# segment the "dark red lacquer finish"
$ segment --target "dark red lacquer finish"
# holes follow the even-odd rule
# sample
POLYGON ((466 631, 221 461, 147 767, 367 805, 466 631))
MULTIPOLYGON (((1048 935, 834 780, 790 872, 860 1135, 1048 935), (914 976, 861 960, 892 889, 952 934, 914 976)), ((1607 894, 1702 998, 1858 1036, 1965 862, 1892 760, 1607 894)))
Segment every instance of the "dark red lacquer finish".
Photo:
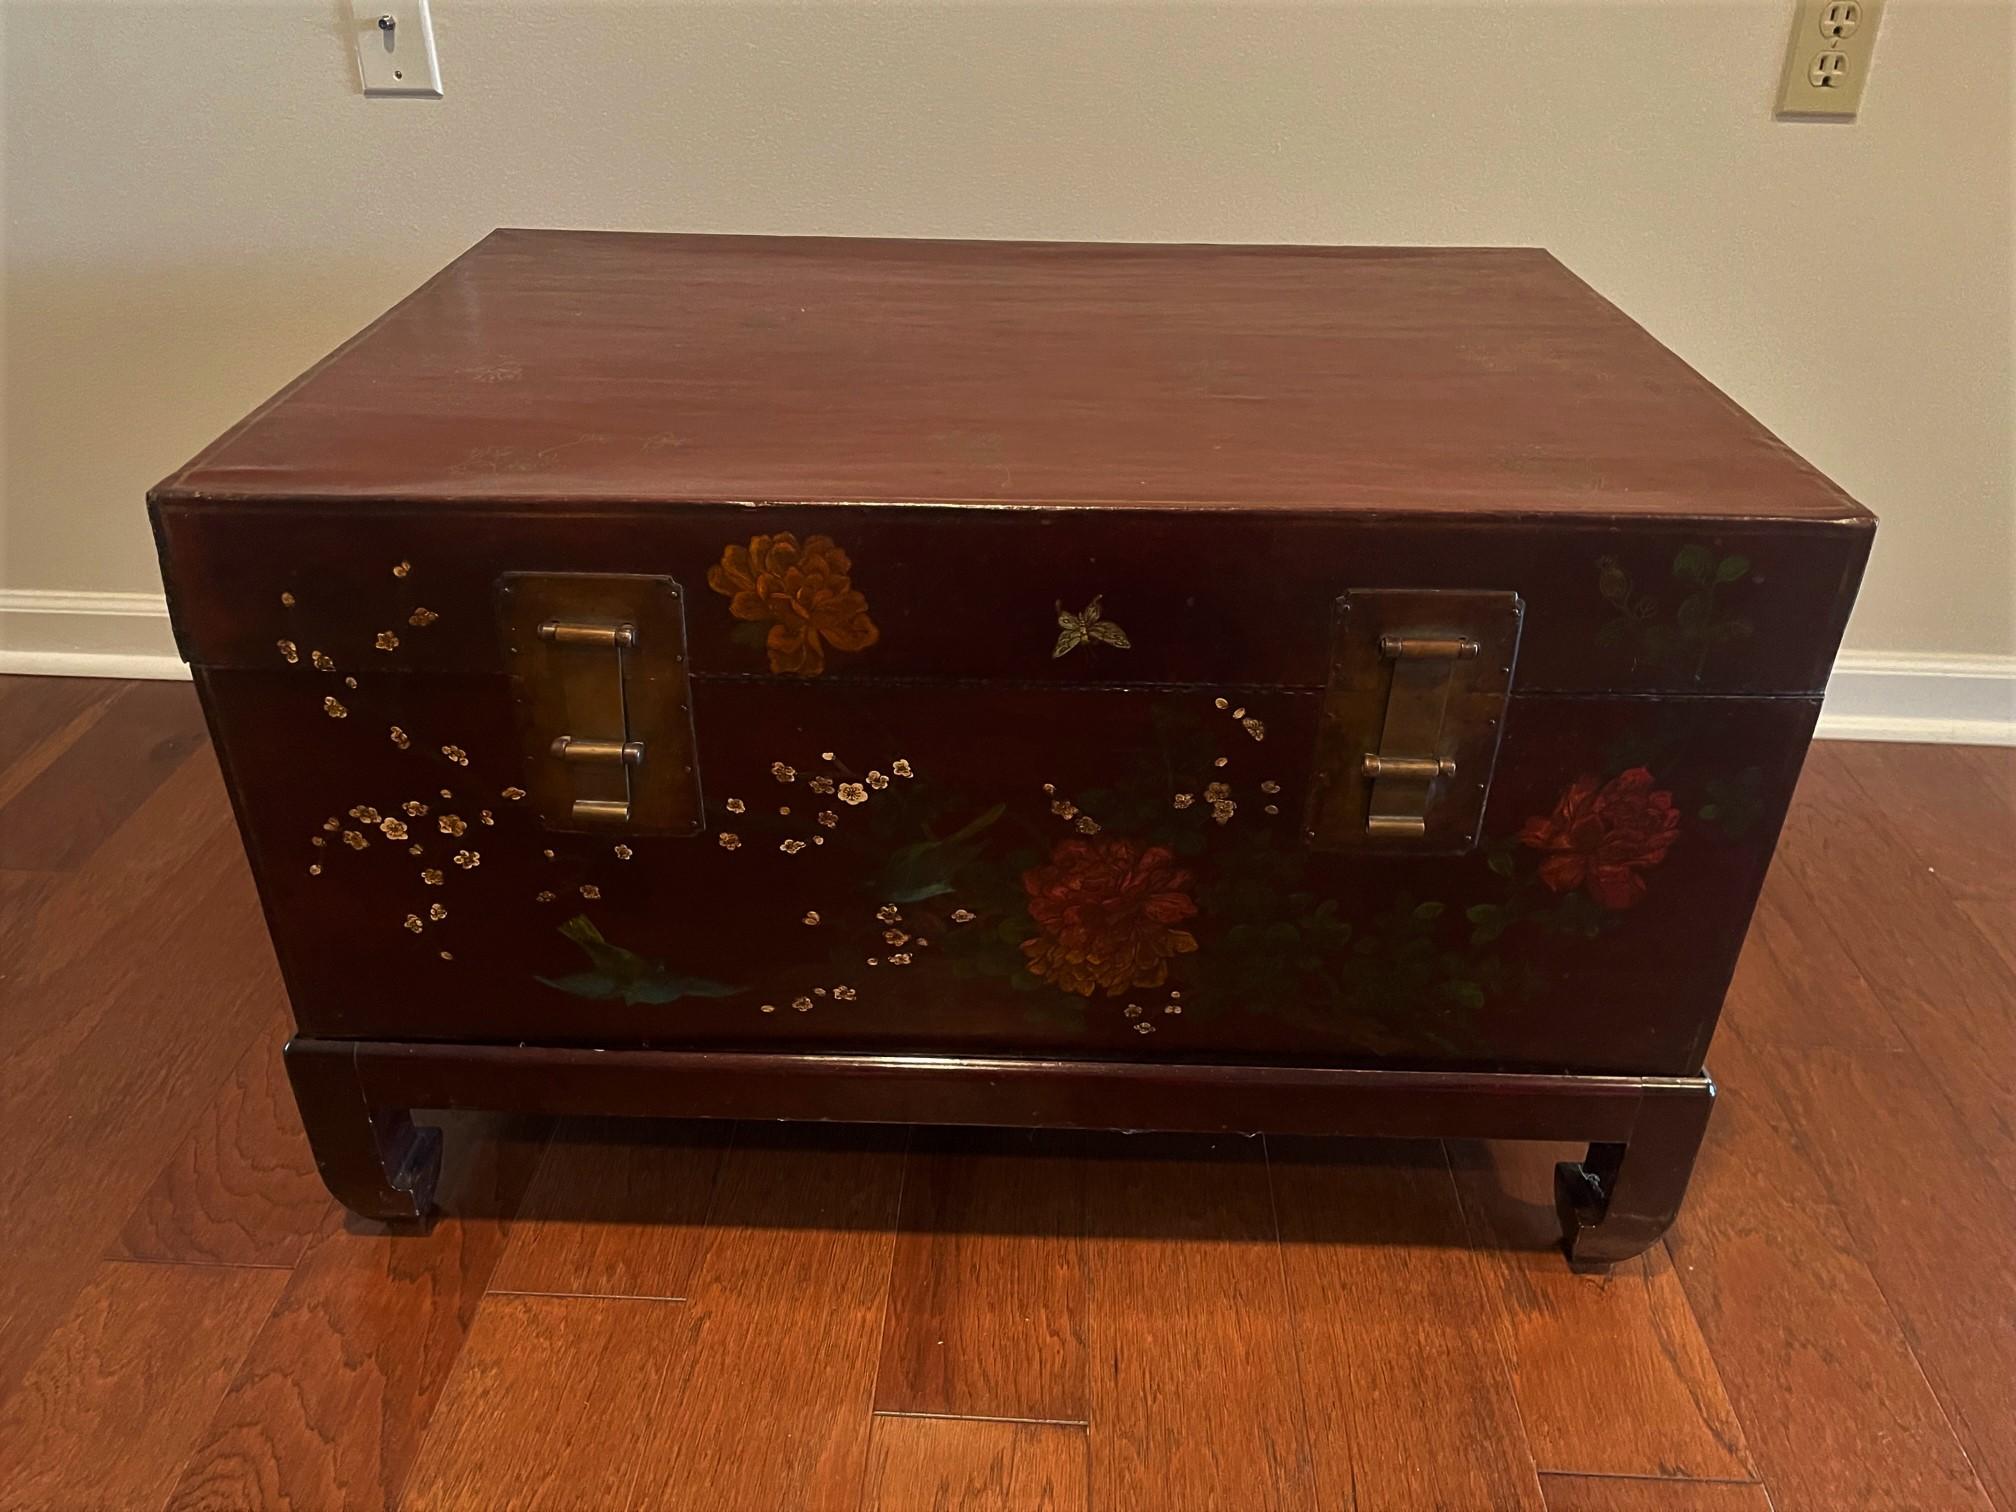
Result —
MULTIPOLYGON (((1649 1244, 1675 1212, 1713 1091, 1701 1066, 1871 540, 1872 519, 1543 253, 932 244, 497 232, 151 496, 181 647, 195 665, 299 1020, 289 1060, 331 1186, 358 1209, 389 1217, 423 1210, 436 1146, 406 1116, 414 1106, 1588 1138, 1593 1155, 1561 1176, 1570 1253, 1600 1263, 1649 1244), (1469 845, 1339 849, 1309 827, 1347 736, 1375 752, 1383 695, 1335 729, 1339 597, 1384 588, 1519 606, 1463 762, 1482 814, 1469 845), (677 705, 628 735, 697 786, 698 834, 567 819, 529 773, 546 737, 513 659, 498 585, 524 574, 647 574, 670 612, 634 656, 677 654, 677 705)), ((1416 638, 1458 645, 1465 627, 1422 621, 1416 638)))

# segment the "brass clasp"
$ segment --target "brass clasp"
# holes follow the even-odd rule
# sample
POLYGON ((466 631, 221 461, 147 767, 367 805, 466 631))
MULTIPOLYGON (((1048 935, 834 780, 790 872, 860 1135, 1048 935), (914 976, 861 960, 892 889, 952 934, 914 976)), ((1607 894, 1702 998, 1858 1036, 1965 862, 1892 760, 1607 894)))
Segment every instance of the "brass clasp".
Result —
POLYGON ((1366 751, 1360 764, 1365 777, 1371 780, 1366 827, 1368 835, 1404 840, 1425 835, 1427 806, 1437 781, 1458 774, 1454 757, 1436 752, 1441 742, 1453 663, 1478 655, 1478 641, 1462 636, 1416 636, 1385 634, 1378 638, 1380 655, 1394 664, 1378 751, 1366 751))
POLYGON ((550 752, 564 763, 606 768, 577 776, 569 816, 576 821, 621 824, 630 820, 632 779, 630 768, 643 763, 643 742, 629 739, 623 693, 624 659, 639 646, 636 628, 632 623, 573 622, 548 619, 538 625, 538 638, 555 646, 612 653, 614 665, 592 670, 584 665, 569 669, 576 696, 569 699, 571 716, 585 714, 590 723, 618 732, 612 737, 559 734, 550 741, 550 752))
POLYGON ((509 574, 499 581, 498 599, 517 702, 529 798, 550 827, 568 829, 620 827, 633 832, 698 833, 702 823, 686 661, 683 610, 678 585, 669 578, 594 574, 509 574))
POLYGON ((1419 590, 1354 590, 1338 600, 1305 838, 1317 849, 1393 849, 1430 853, 1467 850, 1475 845, 1508 695, 1524 604, 1511 593, 1419 590))

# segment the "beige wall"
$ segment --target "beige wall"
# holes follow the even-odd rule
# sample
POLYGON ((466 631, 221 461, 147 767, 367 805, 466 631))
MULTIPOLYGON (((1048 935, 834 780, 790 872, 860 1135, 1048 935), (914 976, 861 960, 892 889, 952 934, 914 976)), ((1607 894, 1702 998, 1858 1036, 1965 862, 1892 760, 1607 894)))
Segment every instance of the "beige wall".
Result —
POLYGON ((156 589, 142 491, 255 402, 494 224, 1058 238, 1544 244, 1883 516, 1885 526, 1850 644, 1868 650, 2016 654, 2016 384, 2012 384, 2012 7, 2007 0, 1891 0, 1860 123, 1780 124, 1769 117, 1791 0, 1268 4, 810 4, 433 0, 448 98, 439 102, 361 99, 341 0, 0 0, 5 56, 5 492, 0 508, 0 589, 156 589))

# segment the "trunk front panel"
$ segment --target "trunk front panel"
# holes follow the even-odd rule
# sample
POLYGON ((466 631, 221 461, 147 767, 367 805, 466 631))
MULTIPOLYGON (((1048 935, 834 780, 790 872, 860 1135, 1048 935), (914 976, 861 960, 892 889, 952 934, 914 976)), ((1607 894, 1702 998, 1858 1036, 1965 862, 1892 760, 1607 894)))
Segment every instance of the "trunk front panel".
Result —
POLYGON ((1792 787, 1869 536, 1847 525, 1538 523, 852 506, 393 513, 176 504, 157 513, 180 636, 198 671, 301 1028, 311 1035, 626 1045, 856 1048, 1686 1074, 1698 1070, 1792 787), (1379 746, 1371 728, 1319 741, 1341 594, 1375 589, 1470 590, 1524 606, 1513 671, 1478 685, 1503 727, 1483 804, 1429 845, 1355 850, 1308 843, 1311 787, 1379 746), (509 573, 660 574, 649 652, 676 619, 676 672, 631 709, 651 727, 574 729, 612 756, 627 738, 693 767, 660 827, 560 823, 539 753, 559 730, 520 727, 519 706, 582 710, 615 684, 543 702, 524 697, 545 613, 510 610, 509 573))
POLYGON ((503 678, 387 678, 347 693, 344 719, 324 714, 320 679, 267 671, 204 677, 302 1030, 319 1035, 624 1044, 975 1050, 1676 1073, 1699 1065, 1818 705, 1811 699, 1677 701, 1541 696, 1513 700, 1478 849, 1454 858, 1317 853, 1300 836, 1319 696, 1279 690, 958 690, 889 686, 695 685, 707 832, 693 839, 554 832, 520 801, 510 691, 503 678))

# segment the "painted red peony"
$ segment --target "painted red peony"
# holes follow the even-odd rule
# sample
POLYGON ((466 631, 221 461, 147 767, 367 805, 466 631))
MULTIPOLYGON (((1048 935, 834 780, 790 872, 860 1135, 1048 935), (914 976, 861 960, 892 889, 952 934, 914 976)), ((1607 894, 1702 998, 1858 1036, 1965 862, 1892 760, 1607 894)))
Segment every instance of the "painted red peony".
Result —
POLYGON ((766 647, 771 672, 812 678, 825 672, 825 645, 849 652, 865 650, 880 639, 863 595, 852 586, 850 557, 825 535, 813 535, 802 544, 790 531, 753 537, 747 547, 728 545, 720 562, 707 571, 709 587, 730 599, 731 613, 740 620, 769 624, 766 647))
POLYGON ((1171 851, 1114 835, 1094 838, 1071 837, 1058 842, 1048 862, 1023 875, 1030 915, 1042 933, 1022 944, 1031 972, 1065 991, 1089 997, 1098 988, 1115 997, 1133 988, 1157 987, 1166 980, 1168 958, 1197 950, 1195 936, 1177 926, 1198 912, 1189 891, 1192 875, 1178 866, 1171 851))
POLYGON ((1680 818, 1669 791, 1654 791, 1651 772, 1642 767, 1627 770, 1604 785, 1591 775, 1578 778, 1562 795, 1550 816, 1530 818, 1520 835, 1523 844, 1547 853, 1538 873, 1552 891, 1568 892, 1581 888, 1605 908, 1620 910, 1634 906, 1646 893, 1643 871, 1662 862, 1676 837, 1680 818))

